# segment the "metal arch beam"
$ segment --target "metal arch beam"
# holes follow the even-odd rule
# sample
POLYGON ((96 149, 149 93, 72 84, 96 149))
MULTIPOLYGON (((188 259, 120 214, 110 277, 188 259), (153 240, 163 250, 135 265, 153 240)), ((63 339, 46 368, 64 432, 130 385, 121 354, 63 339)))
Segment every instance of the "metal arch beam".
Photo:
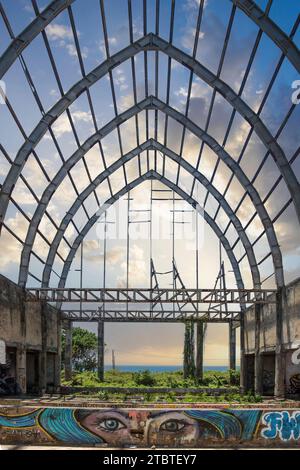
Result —
POLYGON ((260 29, 278 46, 288 59, 293 65, 298 72, 300 72, 300 52, 295 44, 278 25, 269 18, 258 6, 254 1, 250 0, 231 0, 233 4, 237 6, 241 10, 254 22, 255 22, 260 29))
POLYGON ((11 43, 0 58, 0 80, 15 61, 32 41, 33 41, 40 32, 45 29, 48 24, 65 9, 72 4, 75 0, 53 0, 11 43))
MULTIPOLYGON (((11 43, 3 54, 0 59, 0 80, 14 62, 39 33, 44 30, 49 23, 60 13, 74 2, 74 0, 53 0, 11 43)), ((300 54, 299 50, 292 40, 288 37, 284 31, 280 28, 251 0, 231 0, 233 4, 245 13, 251 20, 255 22, 260 29, 279 47, 298 72, 300 72, 300 54)))
MULTIPOLYGON (((265 230, 272 254, 276 278, 277 285, 280 286, 284 284, 281 253, 274 230, 272 223, 258 193, 249 180, 241 168, 219 144, 208 134, 183 115, 169 106, 154 97, 150 96, 112 120, 98 132, 92 135, 65 163, 45 190, 30 224, 23 249, 24 255, 24 259, 29 260, 30 251, 31 251, 37 227, 52 196, 59 185, 68 172, 93 145, 110 132, 117 126, 144 109, 158 109, 170 116, 185 126, 193 133, 205 142, 235 174, 241 184, 248 193, 251 198, 265 230)), ((22 260, 22 277, 19 279, 23 286, 26 281, 23 268, 28 265, 22 260)))
MULTIPOLYGON (((44 271, 44 275, 43 282, 48 284, 52 268, 56 253, 65 231, 69 223, 75 215, 84 200, 90 195, 93 190, 125 163, 133 159, 141 152, 145 150, 156 150, 161 151, 170 158, 182 166, 185 170, 199 181, 218 201, 233 224, 244 246, 248 259, 251 271, 254 288, 261 288, 260 276, 253 248, 239 220, 232 210, 227 202, 215 187, 209 181, 203 174, 196 170, 185 160, 181 158, 174 152, 153 139, 149 140, 137 147, 122 158, 113 163, 110 167, 95 178, 78 197, 64 217, 52 242, 48 255, 44 271)), ((31 251, 23 249, 19 282, 20 285, 25 286, 28 274, 28 269, 31 251)))
MULTIPOLYGON (((103 208, 102 208, 95 213, 87 223, 75 240, 69 253, 64 266, 59 284, 59 287, 64 287, 73 259, 79 246, 84 237, 105 211, 107 207, 115 202, 121 197, 144 181, 150 179, 155 179, 162 182, 190 204, 199 213, 203 216, 206 221, 211 227, 221 242, 226 251, 234 272, 238 289, 243 289, 244 287, 243 281, 241 276, 240 269, 234 254, 227 239, 212 218, 205 212, 202 214, 197 202, 186 193, 166 178, 161 176, 156 172, 151 170, 139 177, 131 183, 124 187, 115 195, 107 200, 103 208)), ((43 287, 48 287, 46 280, 43 273, 43 287)))
POLYGON ((282 175, 291 195, 300 222, 300 185, 281 148, 270 132, 253 110, 226 84, 204 66, 189 56, 161 38, 153 34, 149 34, 109 58, 78 82, 48 111, 21 147, 15 159, 3 184, 0 196, 0 229, 6 213, 11 193, 29 155, 53 123, 83 92, 96 82, 108 72, 142 50, 159 50, 188 68, 209 85, 220 93, 236 111, 244 117, 270 152, 282 175))

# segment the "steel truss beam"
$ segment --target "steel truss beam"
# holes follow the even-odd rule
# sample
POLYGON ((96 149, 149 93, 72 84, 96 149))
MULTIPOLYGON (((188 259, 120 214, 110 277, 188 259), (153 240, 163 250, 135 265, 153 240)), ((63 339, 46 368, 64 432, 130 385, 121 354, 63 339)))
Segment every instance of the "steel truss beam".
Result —
POLYGON ((217 322, 228 323, 234 320, 239 324, 240 311, 230 311, 226 316, 224 311, 212 312, 208 312, 204 310, 195 312, 194 310, 188 311, 180 311, 168 310, 158 311, 132 310, 128 311, 116 310, 105 310, 105 312, 99 310, 91 310, 85 309, 82 311, 74 309, 72 310, 63 310, 61 313, 62 320, 70 320, 76 322, 97 322, 100 320, 107 322, 181 322, 187 320, 200 320, 206 323, 213 323, 217 322))
POLYGON ((236 176, 241 184, 248 193, 263 224, 272 254, 277 285, 280 286, 284 284, 281 253, 277 241, 276 235, 271 221, 258 193, 239 165, 235 161, 212 137, 201 129, 186 117, 174 109, 152 96, 150 96, 112 120, 98 132, 89 137, 85 142, 66 162, 62 167, 46 189, 36 210, 29 227, 22 255, 19 283, 24 286, 26 282, 26 271, 28 268, 30 254, 33 244, 36 230, 50 200, 56 189, 68 172, 92 146, 116 127, 120 124, 144 109, 157 109, 172 117, 183 125, 208 145, 230 169, 236 176))
POLYGON ((250 0, 231 0, 233 4, 242 10, 251 20, 255 22, 260 29, 280 48, 287 58, 293 65, 298 72, 300 72, 300 54, 299 50, 293 41, 277 26, 258 6, 254 1, 250 0))
MULTIPOLYGON (((147 179, 155 179, 160 181, 175 192, 192 206, 204 218, 214 231, 222 244, 226 252, 235 276, 237 287, 242 290, 244 287, 243 281, 241 276, 240 269, 234 254, 227 239, 218 226, 206 212, 202 213, 199 209, 198 203, 181 189, 168 180, 167 178, 163 177, 154 171, 150 171, 141 176, 118 192, 115 196, 111 197, 105 204, 105 210, 102 208, 96 212, 83 228, 80 234, 76 238, 69 253, 64 265, 59 285, 60 289, 64 287, 71 264, 78 248, 85 236, 91 228, 103 214, 107 210, 107 206, 112 204, 129 191, 147 179)), ((48 287, 51 271, 51 265, 46 265, 43 274, 43 287, 48 287)))
POLYGON ((278 290, 256 289, 177 289, 168 288, 164 289, 160 288, 154 289, 144 288, 53 288, 26 288, 26 301, 35 302, 45 301, 49 302, 70 303, 106 303, 122 304, 155 303, 159 301, 160 303, 193 304, 194 302, 201 304, 237 304, 276 304, 276 300, 275 295, 278 290))
POLYGON ((149 34, 112 56, 74 85, 51 109, 42 119, 20 149, 4 182, 0 198, 0 222, 4 220, 11 193, 17 180, 30 153, 57 118, 85 91, 108 72, 142 50, 158 50, 187 67, 224 97, 235 110, 245 118, 271 154, 281 173, 290 192, 300 222, 300 193, 299 184, 295 175, 287 160, 283 151, 275 139, 256 113, 226 84, 204 66, 188 55, 173 46, 161 38, 153 34, 149 34))
MULTIPOLYGON (((212 194, 221 205, 233 224, 240 238, 247 253, 249 263, 251 270, 254 287, 260 287, 260 277, 254 252, 250 242, 237 216, 236 216, 227 202, 213 185, 208 180, 203 174, 196 170, 187 161, 180 157, 174 152, 160 144, 153 139, 148 140, 115 162, 103 172, 80 194, 64 217, 56 234, 52 242, 48 258, 46 264, 52 266, 55 254, 64 235, 66 228, 84 201, 98 185, 99 185, 110 175, 124 164, 137 156, 141 152, 145 150, 159 150, 165 154, 174 161, 180 164, 183 168, 204 185, 207 190, 212 194)), ((42 205, 42 211, 37 211, 31 222, 32 226, 28 233, 33 235, 30 240, 27 236, 24 248, 22 252, 20 269, 19 284, 25 286, 27 278, 31 251, 34 241, 36 230, 46 208, 46 205, 42 205)))

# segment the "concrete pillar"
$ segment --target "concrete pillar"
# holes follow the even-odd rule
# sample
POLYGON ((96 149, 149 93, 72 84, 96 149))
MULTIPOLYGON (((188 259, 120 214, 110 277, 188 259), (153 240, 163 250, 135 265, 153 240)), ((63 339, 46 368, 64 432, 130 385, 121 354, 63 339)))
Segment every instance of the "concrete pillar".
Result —
POLYGON ((197 320, 196 325, 196 379, 200 382, 204 381, 203 380, 203 368, 204 348, 204 326, 203 322, 197 320))
POLYGON ((262 311, 262 304, 255 304, 255 348, 254 371, 254 388, 255 394, 261 395, 263 392, 263 363, 260 348, 261 323, 262 311))
POLYGON ((229 323, 229 366, 230 370, 236 370, 236 330, 233 326, 233 322, 231 320, 229 323))
POLYGON ((246 376, 245 357, 245 326, 244 328, 245 320, 245 310, 241 308, 240 329, 240 391, 241 393, 245 393, 246 389, 246 376))
POLYGON ((274 393, 275 397, 280 398, 285 398, 285 383, 284 379, 285 373, 284 361, 283 352, 283 311, 286 306, 286 292, 284 287, 277 290, 276 297, 276 340, 275 363, 275 386, 274 393))
POLYGON ((65 327, 65 356, 64 360, 65 372, 65 379, 67 380, 71 380, 72 378, 72 321, 67 321, 65 327))
POLYGON ((57 353, 55 357, 55 368, 54 375, 55 373, 54 380, 54 384, 55 392, 58 392, 59 390, 60 385, 61 381, 61 333, 62 329, 61 312, 58 311, 57 314, 57 353))
POLYGON ((102 321, 98 321, 98 377, 100 381, 104 381, 104 322, 102 321))
POLYGON ((47 387, 47 306, 45 302, 42 302, 41 307, 41 345, 42 349, 39 355, 39 375, 38 373, 39 381, 39 394, 45 394, 47 387))
POLYGON ((22 394, 26 394, 26 350, 25 346, 21 346, 17 348, 16 361, 16 380, 20 388, 22 394))

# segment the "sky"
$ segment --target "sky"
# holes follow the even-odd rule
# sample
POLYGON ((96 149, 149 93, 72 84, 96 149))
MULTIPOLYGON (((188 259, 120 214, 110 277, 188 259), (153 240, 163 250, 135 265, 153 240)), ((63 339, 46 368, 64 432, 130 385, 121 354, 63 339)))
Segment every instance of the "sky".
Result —
MULTIPOLYGON (((282 131, 279 127, 292 108, 292 84, 300 76, 287 59, 283 60, 267 99, 265 95, 282 53, 266 34, 262 34, 246 81, 241 89, 246 70, 258 33, 258 28, 244 13, 236 10, 223 62, 220 68, 223 45, 233 5, 229 0, 205 0, 200 32, 195 56, 198 61, 228 84, 260 117, 272 134, 276 137, 288 160, 292 158, 299 146, 300 106, 294 106, 282 131)), ((257 190, 272 220, 282 253, 286 282, 290 282, 300 275, 299 225, 293 205, 289 204, 290 194, 283 180, 277 183, 271 195, 270 190, 281 174, 270 154, 256 178, 255 174, 268 150, 255 133, 249 136, 250 126, 238 112, 234 115, 230 132, 226 134, 233 110, 226 100, 195 74, 192 78, 189 109, 186 108, 189 91, 190 70, 172 59, 170 63, 169 105, 185 114, 199 127, 206 130, 240 165, 257 190), (212 98, 214 102, 209 123, 208 118, 212 98)), ((85 91, 70 106, 70 114, 63 112, 43 136, 30 155, 14 188, 0 239, 0 272, 14 281, 18 281, 20 258, 30 221, 49 182, 72 155, 95 131, 89 96, 85 91)), ((109 165, 138 146, 134 116, 101 139, 101 147, 95 145, 72 167, 50 199, 46 212, 40 220, 30 259, 27 286, 39 287, 51 243, 62 220, 79 194, 109 165)), ((190 131, 186 131, 183 139, 183 126, 159 111, 157 115, 157 139, 195 167, 202 147, 199 171, 222 193, 242 224, 250 241, 254 242, 264 229, 252 202, 237 178, 212 150, 190 131), (242 197, 244 202, 237 208, 242 197)), ((59 78, 55 74, 47 53, 44 38, 40 35, 26 48, 22 56, 40 100, 40 106, 46 113, 82 76, 69 14, 64 10, 46 29, 46 36, 59 78)), ((109 363, 112 348, 116 350, 119 363, 179 364, 182 358, 183 340, 183 325, 148 325, 108 324, 106 328, 107 358, 109 363)), ((16 61, 3 78, 7 98, 14 112, 5 104, 0 104, 0 184, 4 182, 10 167, 9 159, 14 160, 20 148, 43 116, 20 63, 16 61)), ((180 223, 176 224, 175 261, 186 287, 196 287, 196 245, 199 250, 199 287, 213 288, 219 269, 219 242, 213 230, 198 216, 202 239, 197 244, 194 231, 196 215, 186 211, 184 218, 187 227, 191 227, 191 237, 179 237, 180 223)), ((143 151, 139 157, 142 173, 154 168, 159 172, 165 171, 165 176, 191 194, 224 231, 229 223, 226 235, 240 265, 245 287, 251 288, 253 283, 244 248, 225 212, 200 183, 194 184, 193 177, 168 158, 164 161, 162 155, 143 151)), ((149 232, 134 240, 133 231, 138 226, 145 231, 149 224, 130 224, 129 287, 146 287, 150 285, 150 249, 157 271, 170 271, 172 264, 171 217, 172 201, 164 203, 153 202, 153 210, 162 214, 161 228, 169 235, 164 239, 154 240, 150 248, 149 232)), ((102 127, 134 105, 134 86, 131 60, 127 60, 113 69, 111 76, 106 75, 89 88, 97 129, 102 127)), ((85 73, 89 73, 106 59, 106 53, 99 0, 76 0, 71 6, 85 73)), ((121 190, 125 183, 124 171, 120 168, 91 193, 77 211, 73 223, 68 224, 53 264, 49 286, 57 286, 63 265, 77 234, 110 196, 121 190)), ((163 53, 158 53, 158 83, 155 77, 155 51, 138 52, 134 58, 137 95, 137 103, 154 94, 164 103, 167 98, 168 57, 163 53)), ((103 224, 95 224, 86 235, 83 247, 83 282, 84 286, 99 287, 103 286, 103 224)), ((175 1, 172 44, 191 56, 193 51, 199 0, 175 1)), ((110 56, 129 45, 128 2, 124 0, 104 0, 104 4, 110 56)), ((114 287, 127 285, 126 238, 123 232, 118 239, 107 239, 106 286, 114 287)), ((209 325, 206 337, 205 364, 226 365, 228 352, 226 326, 209 325)), ((15 37, 36 17, 30 0, 1 0, 15 37)), ((146 0, 146 24, 143 23, 143 0, 132 0, 133 42, 156 29, 156 1, 146 0)), ((268 15, 289 35, 299 13, 299 2, 274 0, 268 15)), ((275 287, 274 272, 271 256, 264 259, 269 250, 267 238, 264 234, 253 246, 265 288, 275 287)), ((150 181, 145 181, 130 192, 132 210, 146 209, 144 213, 130 214, 137 220, 148 220, 150 204, 150 181)), ((155 111, 137 113, 140 144, 155 136, 155 111)), ((170 34, 171 0, 162 0, 160 4, 159 36, 168 41, 170 34)), ((76 253, 65 285, 80 286, 80 255, 76 253)), ((139 176, 138 158, 134 158, 124 166, 127 183, 139 176)), ((0 55, 8 46, 11 39, 0 16, 0 55)), ((230 263, 223 249, 227 287, 236 287, 230 263)), ((117 207, 110 206, 106 219, 116 223, 117 207)), ((126 194, 119 203, 119 213, 127 217, 126 194)), ((173 280, 167 275, 160 277, 160 287, 168 287, 173 280)), ((190 211, 188 203, 176 200, 176 210, 190 211)), ((291 164, 299 181, 300 169, 299 157, 291 164)), ((47 5, 46 0, 37 0, 38 8, 42 11, 47 5)), ((300 46, 299 27, 294 36, 295 45, 300 46)), ((264 10, 268 1, 261 0, 256 3, 264 10)), ((153 182, 154 189, 162 189, 162 184, 153 182)), ((177 223, 182 216, 177 212, 177 223)))

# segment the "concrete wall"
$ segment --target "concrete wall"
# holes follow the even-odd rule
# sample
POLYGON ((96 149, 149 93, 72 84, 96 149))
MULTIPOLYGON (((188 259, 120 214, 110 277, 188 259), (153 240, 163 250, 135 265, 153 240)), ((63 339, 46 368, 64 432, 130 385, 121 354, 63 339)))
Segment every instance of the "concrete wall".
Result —
POLYGON ((153 446, 177 448, 202 447, 238 447, 300 447, 300 411, 296 409, 256 408, 250 409, 228 408, 199 408, 195 407, 177 408, 163 408, 159 409, 154 407, 134 409, 118 408, 72 408, 48 407, 44 408, 0 407, 0 444, 16 444, 20 443, 58 445, 76 445, 120 447, 132 446, 149 448, 153 446))
MULTIPOLYGON (((24 302, 24 294, 22 289, 11 281, 0 275, 0 339, 5 341, 7 352, 11 353, 10 359, 15 356, 16 364, 13 368, 17 382, 24 393, 28 387, 28 370, 25 368, 33 368, 36 370, 30 370, 31 375, 36 375, 38 391, 44 391, 49 385, 53 388, 59 386, 59 374, 60 366, 59 362, 60 336, 60 323, 59 318, 55 309, 45 304, 30 302, 24 302), (54 354, 55 367, 54 368, 53 377, 47 377, 47 355, 50 363, 50 355, 54 354), (31 358, 27 356, 31 354, 31 358)), ((51 356, 51 362, 53 365, 53 356, 51 356)))
MULTIPOLYGON (((285 392, 290 395, 300 395, 300 277, 288 285, 286 289, 286 301, 283 308, 282 357, 285 373, 285 392), (296 351, 299 350, 299 355, 296 351)), ((259 351, 262 356, 263 370, 264 379, 266 383, 271 380, 272 372, 272 363, 276 348, 276 304, 267 304, 262 306, 259 342, 259 351)), ((245 351, 246 355, 253 355, 255 352, 255 315, 254 306, 246 311, 245 320, 245 351)), ((275 299, 275 295, 270 298, 275 299)))

